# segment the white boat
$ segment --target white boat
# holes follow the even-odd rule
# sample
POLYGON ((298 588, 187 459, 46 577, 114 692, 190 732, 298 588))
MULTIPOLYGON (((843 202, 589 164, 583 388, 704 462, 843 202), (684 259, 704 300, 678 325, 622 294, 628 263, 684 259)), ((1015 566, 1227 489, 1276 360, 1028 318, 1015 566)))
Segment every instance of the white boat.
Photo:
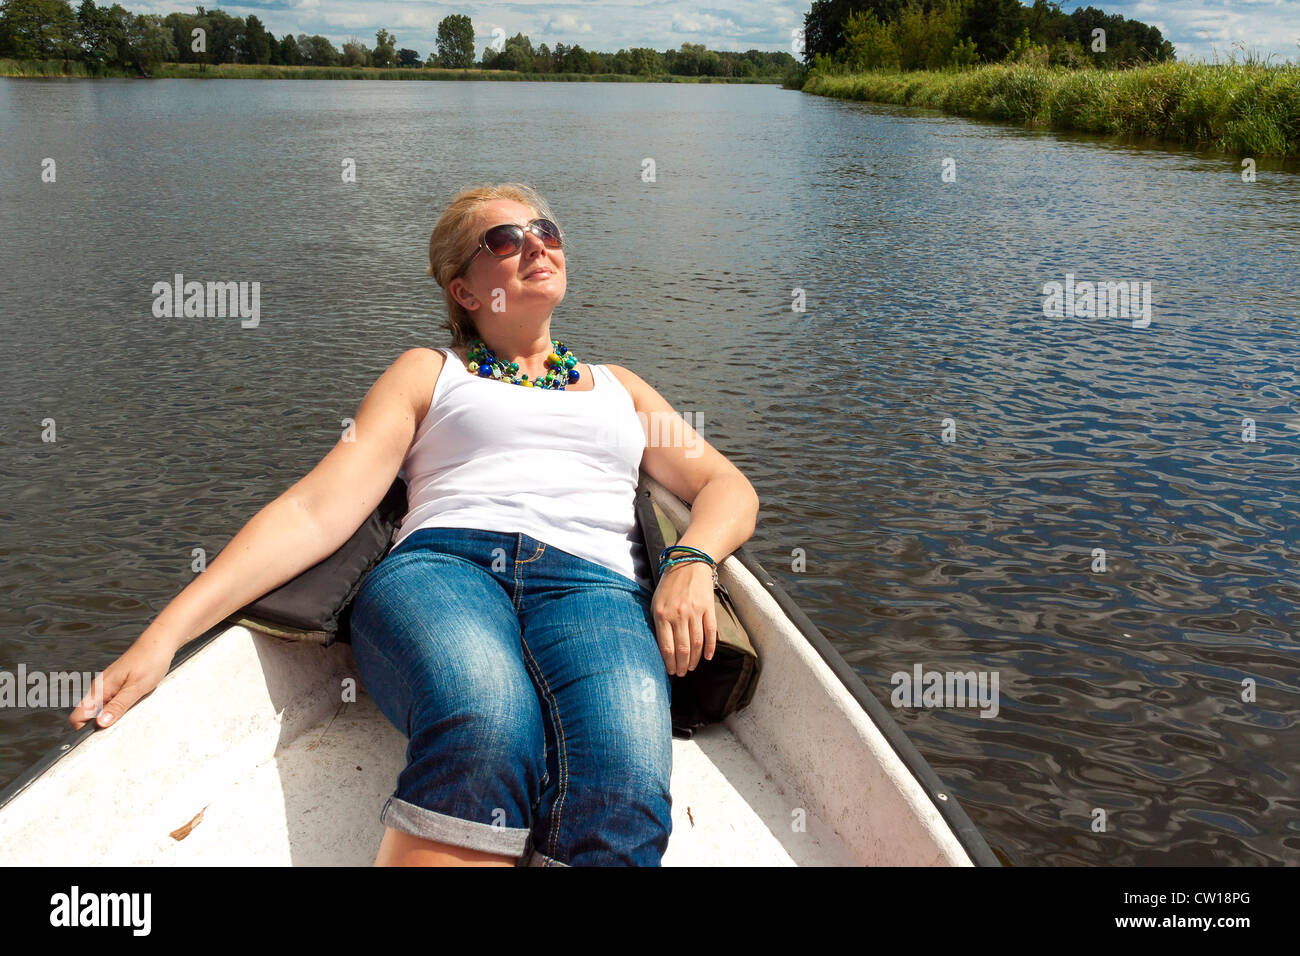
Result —
MULTIPOLYGON (((361 687, 349 645, 290 641, 241 626, 220 625, 183 647, 161 684, 108 729, 96 729, 92 721, 0 793, 0 863, 18 865, 371 865, 383 833, 378 814, 405 763, 405 737, 388 722, 361 687), (340 702, 348 680, 356 681, 355 701, 340 702)), ((719 565, 719 575, 762 661, 761 679, 750 705, 673 743, 672 831, 664 866, 1000 865, 972 823, 883 707, 806 616, 743 547, 719 565)), ((681 532, 690 518, 685 503, 646 476, 653 498, 681 532)))

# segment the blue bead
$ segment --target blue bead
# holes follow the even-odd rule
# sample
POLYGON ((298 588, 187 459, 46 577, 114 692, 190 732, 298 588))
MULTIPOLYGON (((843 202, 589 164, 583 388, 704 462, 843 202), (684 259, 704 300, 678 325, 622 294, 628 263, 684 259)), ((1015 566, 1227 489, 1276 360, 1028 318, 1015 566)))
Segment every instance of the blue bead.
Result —
POLYGON ((481 364, 479 367, 479 375, 483 377, 491 377, 491 367, 486 364, 481 364))
POLYGON ((568 373, 568 381, 571 383, 576 383, 580 377, 580 372, 576 369, 570 369, 568 373))

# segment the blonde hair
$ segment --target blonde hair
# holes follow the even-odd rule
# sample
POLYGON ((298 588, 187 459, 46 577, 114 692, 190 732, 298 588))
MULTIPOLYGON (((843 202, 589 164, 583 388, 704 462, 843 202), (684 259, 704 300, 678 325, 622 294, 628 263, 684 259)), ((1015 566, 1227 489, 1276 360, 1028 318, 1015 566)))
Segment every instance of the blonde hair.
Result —
POLYGON ((471 316, 447 289, 451 281, 460 276, 478 246, 481 228, 477 220, 479 207, 485 203, 498 200, 511 200, 529 206, 538 217, 556 221, 546 201, 530 186, 520 183, 482 184, 464 189, 457 193, 434 227, 429 243, 429 264, 426 271, 443 290, 448 319, 441 326, 451 332, 453 346, 468 344, 478 333, 471 316))

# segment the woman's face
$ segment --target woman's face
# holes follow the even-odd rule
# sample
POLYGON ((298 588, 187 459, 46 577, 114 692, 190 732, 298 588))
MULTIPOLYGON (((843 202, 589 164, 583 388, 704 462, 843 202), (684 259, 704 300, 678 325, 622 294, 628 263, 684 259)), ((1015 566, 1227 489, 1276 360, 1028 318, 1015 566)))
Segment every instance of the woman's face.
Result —
MULTIPOLYGON (((500 260, 481 249, 461 278, 469 295, 457 294, 457 298, 471 314, 478 314, 476 321, 499 314, 540 315, 547 316, 563 298, 567 289, 564 253, 562 249, 550 249, 532 232, 525 231, 521 251, 500 260)), ((523 227, 540 216, 529 206, 510 200, 496 200, 482 204, 478 212, 476 238, 493 226, 510 223, 523 227)))

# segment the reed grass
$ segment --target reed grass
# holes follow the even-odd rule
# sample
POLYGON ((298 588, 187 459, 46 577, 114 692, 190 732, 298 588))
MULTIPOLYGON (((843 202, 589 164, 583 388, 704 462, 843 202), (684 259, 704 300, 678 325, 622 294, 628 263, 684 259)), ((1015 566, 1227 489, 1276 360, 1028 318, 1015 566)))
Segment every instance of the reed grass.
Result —
MULTIPOLYGON (((83 62, 72 60, 19 60, 7 58, 0 58, 0 76, 25 77, 89 77, 94 75, 83 62)), ((119 76, 124 75, 119 71, 97 75, 119 76)))
POLYGON ((1071 69, 1030 65, 991 65, 953 72, 875 72, 835 75, 812 72, 802 87, 804 92, 832 97, 931 108, 955 115, 996 120, 1043 128, 1156 139, 1246 156, 1290 158, 1300 156, 1300 64, 1271 65, 1253 60, 1215 64, 1171 62, 1121 70, 1071 69))

